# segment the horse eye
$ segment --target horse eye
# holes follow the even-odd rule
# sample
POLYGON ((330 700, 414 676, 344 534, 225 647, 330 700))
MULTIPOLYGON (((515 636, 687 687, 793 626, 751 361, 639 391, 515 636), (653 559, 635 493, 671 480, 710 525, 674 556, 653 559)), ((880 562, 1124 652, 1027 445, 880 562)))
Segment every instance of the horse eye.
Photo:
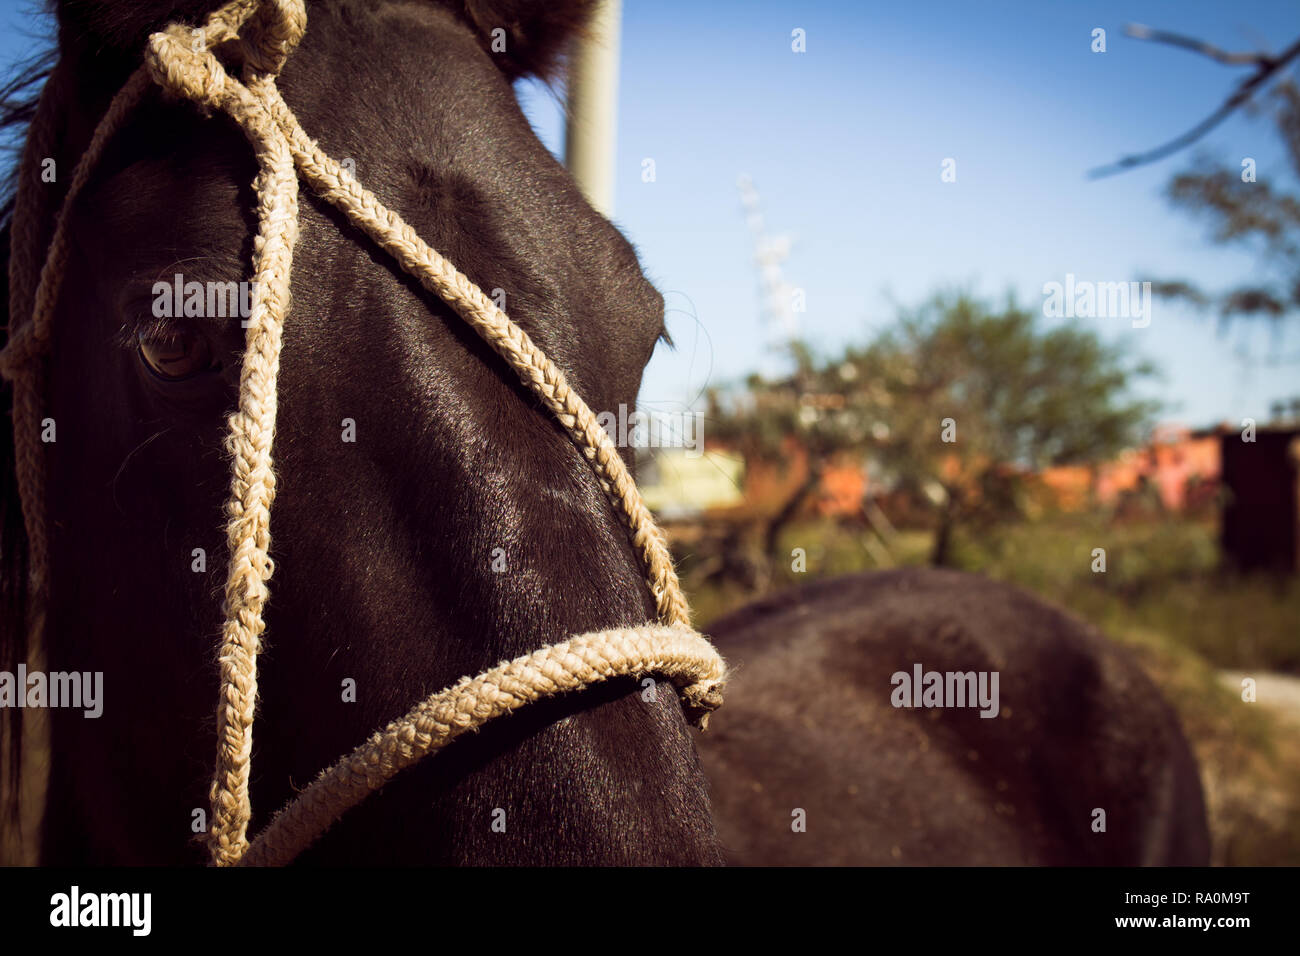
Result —
POLYGON ((181 330, 161 336, 142 332, 138 337, 140 357, 150 371, 164 380, 177 381, 189 378, 216 366, 211 347, 205 338, 194 333, 181 330))

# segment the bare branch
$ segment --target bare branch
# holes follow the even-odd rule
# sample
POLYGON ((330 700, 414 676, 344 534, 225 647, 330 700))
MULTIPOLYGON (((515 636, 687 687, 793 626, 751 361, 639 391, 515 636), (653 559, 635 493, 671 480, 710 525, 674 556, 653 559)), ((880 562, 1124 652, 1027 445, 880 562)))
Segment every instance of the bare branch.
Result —
POLYGON ((1159 147, 1144 153, 1124 157, 1110 165, 1093 169, 1087 175, 1093 179, 1101 178, 1161 159, 1193 143, 1219 124, 1236 109, 1248 101, 1258 89, 1300 54, 1300 38, 1278 56, 1263 54, 1251 54, 1246 60, 1247 54, 1228 54, 1210 45, 1175 34, 1130 26, 1130 35, 1196 50, 1221 62, 1237 65, 1252 63, 1257 65, 1256 71, 1244 79, 1222 105, 1207 118, 1187 132, 1159 147), (1133 33, 1135 29, 1146 33, 1133 33))
POLYGON ((1201 53, 1225 65, 1262 65, 1269 60, 1269 55, 1257 52, 1229 53, 1205 42, 1168 31, 1156 29, 1140 24, 1127 24, 1124 29, 1125 34, 1133 38, 1168 44, 1201 53))

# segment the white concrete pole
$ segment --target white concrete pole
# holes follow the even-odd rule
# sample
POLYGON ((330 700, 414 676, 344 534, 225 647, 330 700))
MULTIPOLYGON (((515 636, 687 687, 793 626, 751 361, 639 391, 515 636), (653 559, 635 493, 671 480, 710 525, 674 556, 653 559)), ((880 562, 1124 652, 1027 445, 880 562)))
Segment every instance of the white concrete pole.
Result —
POLYGON ((565 159, 566 165, 593 207, 608 217, 613 215, 615 149, 621 15, 621 0, 600 0, 586 35, 575 47, 570 58, 567 91, 568 117, 566 131, 565 159))

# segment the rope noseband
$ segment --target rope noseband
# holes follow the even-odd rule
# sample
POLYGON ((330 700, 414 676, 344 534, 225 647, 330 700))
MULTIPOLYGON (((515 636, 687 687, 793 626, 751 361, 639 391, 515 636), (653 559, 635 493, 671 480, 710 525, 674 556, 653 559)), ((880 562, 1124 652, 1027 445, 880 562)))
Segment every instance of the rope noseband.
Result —
POLYGON ((226 448, 234 458, 227 530, 229 553, 221 647, 216 767, 211 787, 210 851, 215 865, 288 863, 371 791, 461 734, 537 699, 584 688, 616 676, 666 674, 680 690, 688 717, 702 726, 720 702, 726 666, 710 643, 690 627, 688 609, 665 542, 609 436, 554 363, 486 295, 309 139, 280 95, 274 80, 307 28, 304 0, 234 0, 213 13, 199 31, 176 23, 150 38, 142 65, 114 98, 75 170, 33 293, 34 264, 40 261, 39 180, 33 147, 48 131, 32 129, 14 214, 9 343, 0 354, 0 373, 14 382, 16 469, 31 557, 29 654, 39 660, 49 561, 40 416, 52 319, 69 252, 69 211, 107 142, 153 84, 230 116, 242 128, 257 157, 258 222, 253 258, 254 281, 237 410, 230 416, 226 448), (275 488, 272 452, 283 325, 290 307, 290 274, 298 226, 298 176, 465 320, 507 363, 559 421, 585 457, 630 534, 655 599, 659 623, 584 634, 493 668, 430 697, 326 770, 249 842, 252 735, 257 694, 257 664, 271 573, 269 519, 275 488), (217 53, 242 64, 242 81, 229 75, 217 53))

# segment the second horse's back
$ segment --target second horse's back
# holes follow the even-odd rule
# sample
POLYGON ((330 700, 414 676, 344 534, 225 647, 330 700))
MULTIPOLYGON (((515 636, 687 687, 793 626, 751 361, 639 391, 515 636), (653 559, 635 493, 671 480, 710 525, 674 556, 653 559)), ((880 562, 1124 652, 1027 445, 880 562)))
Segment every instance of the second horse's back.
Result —
POLYGON ((1082 622, 1017 588, 969 574, 931 569, 903 569, 830 579, 756 602, 716 622, 709 633, 732 668, 726 705, 698 741, 710 784, 717 827, 732 862, 741 864, 1202 865, 1209 863, 1210 844, 1198 767, 1174 712, 1131 655, 1082 622))

